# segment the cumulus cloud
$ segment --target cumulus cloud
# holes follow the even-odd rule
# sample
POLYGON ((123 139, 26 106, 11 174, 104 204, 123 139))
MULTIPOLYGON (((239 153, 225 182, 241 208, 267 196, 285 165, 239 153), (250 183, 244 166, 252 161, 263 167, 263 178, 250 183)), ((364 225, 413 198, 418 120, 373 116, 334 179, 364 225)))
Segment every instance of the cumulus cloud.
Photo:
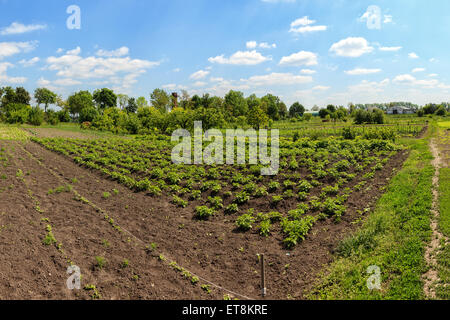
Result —
POLYGON ((257 46, 257 42, 255 41, 249 41, 246 43, 246 47, 249 49, 255 49, 257 46))
POLYGON ((69 55, 77 56, 78 55, 81 53, 81 49, 78 45, 78 47, 72 50, 67 51, 66 54, 69 55))
POLYGON ((195 80, 199 80, 204 78, 211 73, 209 71, 201 70, 200 70, 196 72, 192 74, 191 74, 189 78, 195 80))
POLYGON ((408 74, 403 74, 395 77, 393 81, 394 82, 399 84, 403 84, 417 86, 421 86, 429 88, 439 87, 441 88, 445 88, 443 87, 447 86, 441 83, 436 79, 421 80, 417 79, 413 76, 408 74))
POLYGON ((21 34, 30 32, 38 30, 46 29, 48 27, 45 25, 36 24, 26 25, 17 22, 13 22, 10 26, 3 28, 2 29, 0 33, 2 35, 10 35, 21 34))
POLYGON ((394 46, 392 47, 380 47, 379 49, 380 51, 389 52, 396 52, 402 49, 402 47, 400 46, 394 46))
POLYGON ((423 72, 427 70, 424 68, 415 68, 411 71, 414 73, 423 72))
POLYGON ((24 59, 20 60, 19 63, 25 67, 29 67, 34 65, 41 60, 40 59, 39 57, 35 57, 33 58, 28 60, 24 59))
POLYGON ((296 33, 305 33, 321 31, 325 31, 327 30, 327 26, 323 25, 312 25, 317 21, 313 20, 309 20, 308 16, 304 16, 304 17, 297 19, 291 23, 289 32, 296 33))
POLYGON ((37 41, 30 41, 28 42, 0 42, 0 60, 6 57, 7 57, 24 52, 26 53, 31 51, 35 49, 37 45, 37 41))
MULTIPOLYGON (((47 70, 55 71, 57 77, 61 78, 70 79, 65 81, 60 80, 59 85, 66 85, 85 79, 106 79, 110 83, 118 85, 115 89, 121 90, 130 88, 133 84, 137 82, 137 77, 146 72, 147 70, 160 64, 159 62, 137 59, 133 59, 129 57, 104 57, 92 56, 84 57, 80 56, 81 48, 77 47, 76 49, 67 51, 66 54, 58 57, 52 56, 46 59, 47 66, 46 67, 47 70)), ((120 52, 120 48, 115 51, 120 52)))
POLYGON ((7 70, 8 68, 12 68, 15 66, 14 65, 8 62, 2 62, 4 63, 0 63, 0 82, 4 83, 15 84, 22 84, 26 82, 27 80, 27 78, 23 77, 11 77, 7 75, 7 70))
POLYGON ((359 37, 350 37, 333 44, 329 51, 334 53, 338 56, 356 58, 368 53, 372 52, 374 48, 370 46, 368 42, 365 38, 359 37))
POLYGON ((300 51, 300 52, 292 54, 288 56, 283 57, 280 61, 279 65, 284 66, 303 66, 301 65, 310 66, 316 65, 318 64, 317 59, 317 54, 316 54, 312 52, 304 51, 300 51))
POLYGON ((382 71, 381 69, 371 69, 361 68, 357 68, 352 70, 346 71, 345 72, 346 74, 351 75, 364 75, 378 73, 382 71))
POLYGON ((408 57, 412 59, 418 59, 419 57, 416 53, 412 52, 408 54, 408 57))
POLYGON ((255 50, 252 51, 238 51, 228 58, 223 55, 218 56, 209 58, 208 61, 212 63, 224 64, 237 65, 256 65, 272 59, 264 56, 255 50))

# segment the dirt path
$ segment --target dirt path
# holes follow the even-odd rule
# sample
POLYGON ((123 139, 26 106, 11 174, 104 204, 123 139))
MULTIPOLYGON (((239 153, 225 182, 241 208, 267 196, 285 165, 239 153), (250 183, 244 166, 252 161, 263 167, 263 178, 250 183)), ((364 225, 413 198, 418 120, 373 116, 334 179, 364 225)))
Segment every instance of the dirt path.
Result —
POLYGON ((434 158, 432 162, 435 169, 435 173, 432 180, 433 186, 432 192, 433 194, 432 217, 431 222, 432 236, 431 241, 428 245, 425 252, 425 259, 430 269, 423 275, 424 283, 424 290, 425 294, 428 299, 436 299, 435 284, 439 282, 439 277, 437 269, 437 261, 436 254, 441 248, 442 241, 448 242, 448 240, 439 230, 438 224, 439 218, 439 171, 442 166, 442 161, 437 143, 435 139, 432 139, 430 143, 430 148, 434 158))

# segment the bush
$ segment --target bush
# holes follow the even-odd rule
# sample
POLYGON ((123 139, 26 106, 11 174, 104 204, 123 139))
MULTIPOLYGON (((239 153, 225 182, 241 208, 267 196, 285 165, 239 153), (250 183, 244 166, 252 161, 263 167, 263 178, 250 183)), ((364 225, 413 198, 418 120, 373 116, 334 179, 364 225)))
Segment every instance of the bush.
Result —
POLYGON ((22 124, 28 122, 29 116, 30 110, 31 112, 31 107, 27 105, 23 104, 15 103, 11 103, 13 104, 10 104, 5 107, 6 113, 5 112, 6 117, 6 121, 11 124, 17 123, 22 124))
MULTIPOLYGON (((52 110, 48 110, 46 114, 45 112, 45 118, 47 123, 52 125, 56 125, 60 122, 58 114, 54 111, 52 110)), ((31 118, 31 115, 30 116, 31 118)))
POLYGON ((44 119, 44 114, 43 110, 38 107, 32 107, 29 113, 29 118, 28 123, 35 126, 39 126, 43 123, 44 119))
POLYGON ((70 114, 68 110, 69 109, 64 109, 59 111, 58 110, 57 115, 58 117, 60 122, 66 122, 66 123, 71 121, 70 114))
POLYGON ((88 106, 83 108, 80 113, 79 120, 80 123, 87 122, 92 122, 99 114, 96 108, 92 106, 88 106))

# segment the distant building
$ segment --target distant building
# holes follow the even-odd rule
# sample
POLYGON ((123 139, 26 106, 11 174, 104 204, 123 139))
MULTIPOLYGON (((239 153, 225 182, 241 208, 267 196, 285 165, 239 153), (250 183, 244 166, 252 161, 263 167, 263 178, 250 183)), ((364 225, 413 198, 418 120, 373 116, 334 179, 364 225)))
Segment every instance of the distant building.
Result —
POLYGON ((393 107, 389 107, 386 112, 388 114, 394 114, 392 115, 401 114, 414 114, 415 112, 413 109, 401 106, 395 106, 393 107))

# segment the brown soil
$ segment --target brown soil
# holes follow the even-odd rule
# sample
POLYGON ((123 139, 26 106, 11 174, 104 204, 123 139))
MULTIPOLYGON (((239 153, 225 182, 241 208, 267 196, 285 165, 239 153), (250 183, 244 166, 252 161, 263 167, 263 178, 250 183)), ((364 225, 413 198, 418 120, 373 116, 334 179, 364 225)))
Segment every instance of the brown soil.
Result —
MULTIPOLYGON (((22 144, 9 142, 16 147, 13 153, 17 166, 8 168, 8 175, 14 181, 17 168, 31 172, 24 178, 44 213, 33 212, 33 200, 27 196, 27 187, 15 181, 16 188, 1 194, 0 211, 5 211, 7 219, 2 216, 1 224, 10 223, 15 227, 1 232, 2 246, 8 246, 0 254, 1 261, 10 261, 0 265, 0 298, 4 292, 4 298, 53 298, 60 299, 89 298, 89 291, 70 291, 65 288, 67 263, 64 254, 80 268, 83 275, 82 284, 95 284, 104 299, 222 299, 225 293, 238 298, 260 298, 260 282, 258 254, 265 253, 266 271, 267 299, 302 299, 304 294, 313 284, 323 266, 332 261, 334 250, 339 241, 359 227, 355 221, 362 217, 356 211, 372 207, 382 193, 382 189, 407 157, 408 151, 403 151, 394 156, 382 170, 377 172, 368 189, 353 193, 348 200, 346 213, 339 224, 330 220, 318 222, 311 231, 308 238, 291 251, 284 250, 281 245, 282 237, 280 233, 264 238, 253 232, 242 233, 235 230, 234 224, 235 216, 216 215, 209 221, 194 221, 192 204, 184 209, 176 208, 167 196, 152 197, 142 193, 135 193, 114 181, 106 179, 98 173, 78 166, 69 159, 47 150, 33 142, 22 144), (165 263, 155 258, 159 253, 202 278, 197 286, 193 285, 165 263), (57 241, 62 243, 63 254, 54 246, 47 247, 42 244, 46 223, 40 223, 40 217, 48 217, 57 241), (65 183, 73 184, 75 191, 95 205, 98 209, 74 199, 74 193, 47 194, 48 191, 65 183), (119 233, 104 219, 98 208, 107 213, 125 232, 119 233), (105 257, 108 263, 101 271, 94 267, 96 255, 105 257), (148 254, 143 248, 143 244, 157 243, 157 254, 148 254), (19 295, 13 295, 7 284, 14 286, 25 286, 19 295), (204 283, 211 284, 212 291, 209 295, 199 287, 204 283), (120 263, 127 258, 130 262, 129 268, 121 268, 120 263), (111 192, 111 197, 105 199, 102 192, 111 192), (105 247, 101 240, 107 240, 111 246, 105 247), (11 261, 17 261, 13 272, 11 261), (72 178, 77 178, 78 183, 72 183, 72 178), (138 281, 133 278, 134 274, 139 276, 138 281), (15 273, 20 274, 20 278, 15 278, 15 273)), ((266 204, 266 211, 270 211, 270 205, 266 204)))
POLYGON ((424 283, 424 291, 427 298, 432 299, 436 298, 435 284, 440 281, 438 272, 436 268, 437 262, 436 254, 441 248, 442 239, 447 244, 449 240, 439 231, 438 223, 439 217, 439 170, 444 164, 442 160, 439 148, 435 139, 432 139, 430 143, 430 148, 434 158, 432 162, 435 169, 435 173, 432 180, 433 186, 433 203, 431 212, 432 216, 430 225, 432 232, 432 238, 425 251, 425 259, 430 269, 423 275, 424 283))
POLYGON ((99 137, 91 133, 86 132, 79 132, 64 130, 53 128, 44 128, 34 127, 32 128, 24 128, 22 129, 34 136, 42 138, 55 138, 53 137, 80 139, 95 139, 99 137))
MULTIPOLYGON (((7 180, 0 180, 0 187, 3 191, 0 195, 0 222, 2 226, 0 234, 0 299, 89 299, 94 291, 82 290, 67 290, 66 281, 69 276, 66 272, 70 260, 81 269, 83 287, 89 284, 95 285, 103 299, 169 299, 173 298, 186 299, 193 297, 207 299, 209 296, 198 287, 193 286, 174 271, 140 248, 125 235, 115 230, 103 217, 90 206, 74 199, 74 194, 69 192, 48 194, 48 191, 62 185, 61 181, 25 151, 20 143, 2 141, 0 145, 8 150, 11 165, 1 170, 7 175, 7 180), (57 243, 49 246, 43 244, 47 224, 51 225, 57 243), (96 265, 95 256, 105 257, 107 264, 100 270, 96 265), (15 176, 19 168, 25 173, 23 181, 15 176), (126 258, 130 262, 126 268, 121 265, 126 258), (62 243, 61 250, 56 247, 62 243)), ((55 155, 47 154, 37 154, 40 158, 55 159, 55 155)), ((67 177, 75 177, 71 173, 67 177)))

